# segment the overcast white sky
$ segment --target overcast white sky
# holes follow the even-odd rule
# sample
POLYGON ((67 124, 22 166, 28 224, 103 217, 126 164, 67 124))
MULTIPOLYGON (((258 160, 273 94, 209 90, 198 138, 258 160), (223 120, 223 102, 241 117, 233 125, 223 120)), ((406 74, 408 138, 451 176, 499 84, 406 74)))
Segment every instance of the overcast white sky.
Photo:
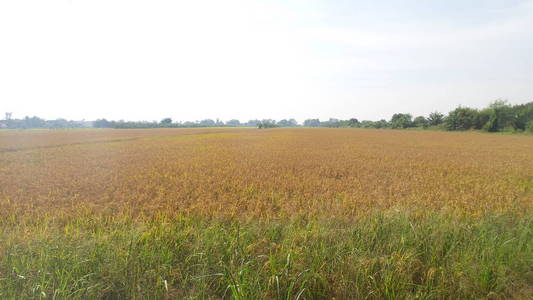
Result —
POLYGON ((251 0, 138 1, 90 0, 0 0, 0 114, 9 110, 17 117, 36 115, 46 118, 153 120, 170 117, 176 120, 222 119, 285 118, 345 118, 372 119, 389 118, 394 112, 409 112, 415 115, 425 115, 434 110, 447 112, 458 105, 481 107, 498 98, 508 99, 512 104, 533 100, 533 1, 505 0, 378 1, 286 0, 269 1, 251 0))

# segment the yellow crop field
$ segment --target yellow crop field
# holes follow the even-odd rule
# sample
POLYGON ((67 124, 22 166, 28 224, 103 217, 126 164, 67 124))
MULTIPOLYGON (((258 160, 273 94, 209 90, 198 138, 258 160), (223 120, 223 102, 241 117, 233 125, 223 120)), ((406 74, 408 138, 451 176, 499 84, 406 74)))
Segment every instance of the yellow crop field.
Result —
POLYGON ((166 298, 302 299, 491 298, 527 298, 533 296, 533 138, 529 136, 417 131, 346 129, 206 129, 0 131, 0 298, 83 299, 87 298, 124 299, 166 298))

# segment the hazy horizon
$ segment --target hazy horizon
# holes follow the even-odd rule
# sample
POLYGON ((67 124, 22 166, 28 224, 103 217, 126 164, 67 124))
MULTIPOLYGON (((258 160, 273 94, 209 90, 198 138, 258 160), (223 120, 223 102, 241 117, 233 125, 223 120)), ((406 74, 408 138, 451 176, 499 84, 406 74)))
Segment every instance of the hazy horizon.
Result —
POLYGON ((170 117, 174 120, 189 121, 208 119, 295 119, 300 122, 309 118, 329 118, 369 120, 389 119, 397 111, 426 116, 433 111, 448 112, 459 105, 481 108, 498 99, 507 99, 512 105, 533 101, 533 55, 533 1, 424 1, 316 1, 199 1, 189 2, 161 1, 59 1, 4 1, 0 3, 0 113, 12 112, 15 118, 34 115, 47 119, 95 120, 99 118, 150 121, 170 117))

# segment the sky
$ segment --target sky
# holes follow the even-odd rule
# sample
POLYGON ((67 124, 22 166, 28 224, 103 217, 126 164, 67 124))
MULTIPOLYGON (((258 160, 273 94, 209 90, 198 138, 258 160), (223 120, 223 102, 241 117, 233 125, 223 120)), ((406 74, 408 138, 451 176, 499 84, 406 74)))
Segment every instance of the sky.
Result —
POLYGON ((177 121, 212 119, 284 119, 331 118, 369 120, 388 119, 397 111, 426 116, 433 111, 447 112, 460 105, 480 108, 497 99, 505 99, 514 104, 533 101, 533 0, 457 0, 437 1, 393 0, 389 1, 297 0, 197 0, 193 1, 135 0, 1 0, 0 5, 0 114, 11 111, 16 118, 35 115, 48 119, 62 118, 93 120, 99 118, 150 121, 170 117, 177 121))

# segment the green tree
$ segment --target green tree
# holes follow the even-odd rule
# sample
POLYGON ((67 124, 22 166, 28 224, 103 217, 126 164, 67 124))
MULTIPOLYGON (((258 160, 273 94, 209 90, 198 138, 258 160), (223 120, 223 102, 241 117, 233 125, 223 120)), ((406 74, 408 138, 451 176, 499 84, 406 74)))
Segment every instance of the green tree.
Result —
POLYGON ((437 126, 443 123, 444 119, 444 115, 441 113, 436 111, 431 113, 430 113, 427 119, 430 126, 437 126))
POLYGON ((288 119, 284 119, 277 122, 277 125, 281 127, 295 127, 299 125, 295 119, 291 119, 287 120, 288 119))
POLYGON ((390 122, 392 129, 408 128, 413 126, 412 118, 411 114, 398 113, 393 115, 390 122))
POLYGON ((232 120, 227 121, 225 125, 231 127, 237 127, 241 125, 240 121, 236 119, 232 119, 232 120))
POLYGON ((446 129, 451 131, 460 130, 468 130, 474 128, 475 124, 476 124, 479 117, 479 112, 475 109, 461 106, 450 112, 446 118, 445 117, 444 124, 446 129))
POLYGON ((512 127, 516 130, 526 130, 528 122, 533 122, 533 102, 529 102, 529 103, 518 105, 513 106, 512 108, 513 114, 512 127))
POLYGON ((489 105, 489 107, 483 112, 488 115, 488 119, 481 128, 487 131, 492 132, 502 131, 506 127, 512 125, 513 117, 513 111, 511 106, 505 101, 501 100, 497 100, 489 105))
POLYGON ((199 122, 199 125, 202 127, 215 127, 217 123, 214 120, 210 119, 204 119, 199 122))
POLYGON ((352 119, 348 120, 348 124, 346 124, 350 127, 358 127, 360 126, 360 122, 355 118, 350 118, 352 119))
POLYGON ((414 126, 416 127, 420 127, 427 128, 429 124, 429 122, 426 118, 422 116, 417 116, 413 121, 414 126))
POLYGON ((259 129, 274 128, 279 127, 277 126, 275 120, 267 119, 260 121, 257 125, 257 126, 259 129))
POLYGON ((531 121, 529 121, 526 125, 526 131, 531 132, 529 133, 533 133, 533 120, 531 121))
POLYGON ((308 119, 304 121, 304 126, 309 127, 319 127, 321 123, 319 119, 308 119))

